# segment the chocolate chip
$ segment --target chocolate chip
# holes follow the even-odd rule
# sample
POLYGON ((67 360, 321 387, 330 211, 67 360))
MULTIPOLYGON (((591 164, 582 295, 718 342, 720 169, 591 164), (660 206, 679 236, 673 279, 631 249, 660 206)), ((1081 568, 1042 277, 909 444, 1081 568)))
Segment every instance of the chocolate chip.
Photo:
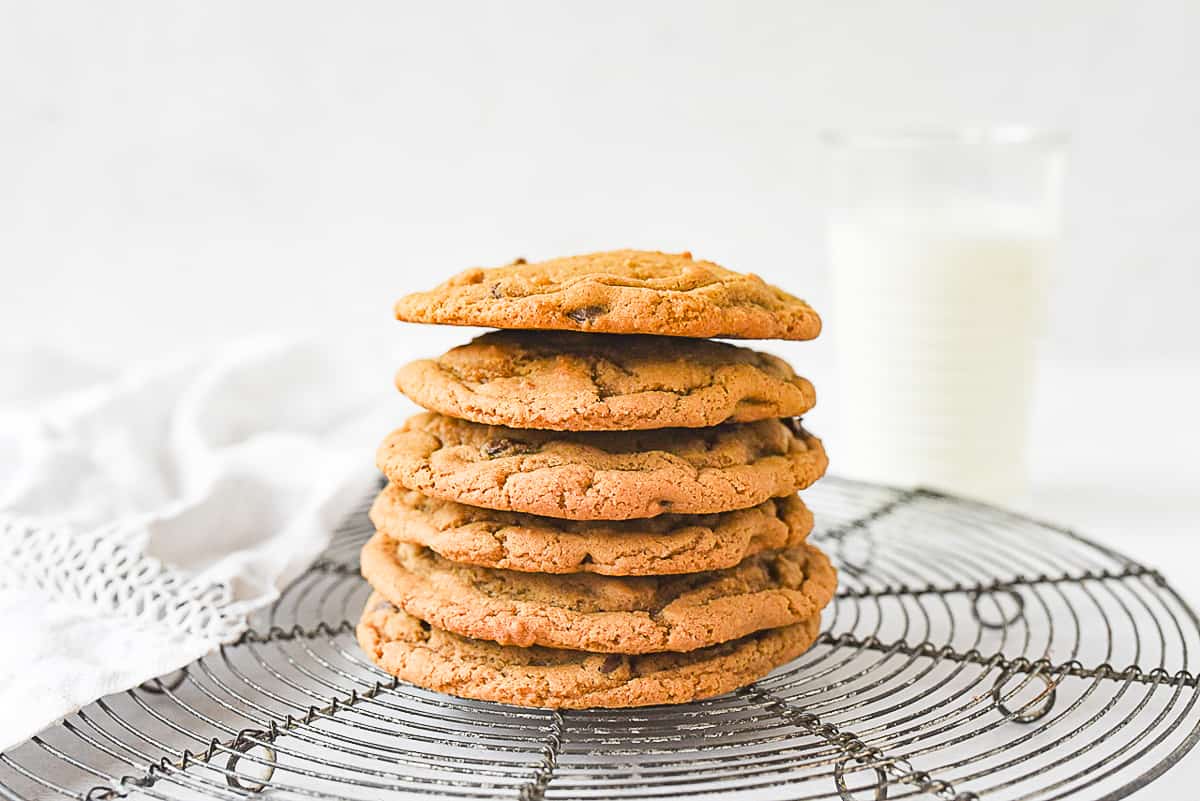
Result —
POLYGON ((509 266, 522 265, 527 264, 527 260, 522 257, 518 257, 511 262, 509 266))
POLYGON ((566 312, 567 317, 576 322, 582 324, 594 319, 603 314, 607 313, 608 309, 602 306, 588 306, 566 312))
POLYGON ((526 443, 506 438, 500 438, 487 441, 482 447, 482 453, 489 458, 494 458, 501 455, 514 455, 531 452, 533 450, 532 446, 526 443))
POLYGON ((419 624, 422 629, 427 632, 431 630, 432 628, 431 624, 428 622, 420 619, 419 624))
POLYGON ((598 669, 601 674, 609 674, 616 670, 622 663, 623 659, 620 654, 609 654, 598 669))
POLYGON ((490 291, 491 297, 498 299, 503 297, 503 293, 500 288, 501 284, 498 282, 491 286, 490 291))
POLYGON ((762 564, 770 580, 773 584, 779 584, 783 583, 784 577, 779 562, 775 560, 768 560, 762 564))
POLYGON ((802 423, 802 418, 796 417, 781 418, 781 420, 796 437, 803 438, 809 436, 802 423))

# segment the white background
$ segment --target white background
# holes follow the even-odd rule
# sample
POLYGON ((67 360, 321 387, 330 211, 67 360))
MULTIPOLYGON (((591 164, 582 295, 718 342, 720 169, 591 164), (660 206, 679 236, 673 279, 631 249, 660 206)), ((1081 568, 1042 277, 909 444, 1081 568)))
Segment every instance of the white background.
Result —
MULTIPOLYGON (((1066 129, 1072 135, 1063 248, 1044 345, 1034 438, 1034 511, 1080 527, 1156 563, 1195 600, 1197 507, 1200 503, 1200 334, 1200 2, 1170 2, 330 3, 0 2, 0 334, 4 345, 46 342, 108 361, 127 362, 278 329, 383 334, 401 350, 436 349, 463 336, 402 330, 389 319, 392 299, 468 266, 618 247, 682 250, 766 277, 828 309, 823 228, 827 165, 816 135, 822 128, 1031 123, 1066 129)), ((817 343, 775 346, 825 391, 811 425, 828 436, 835 463, 838 421, 831 352, 837 321, 827 316, 827 336, 817 343)))
POLYGON ((48 338, 123 358, 255 330, 385 324, 392 297, 468 265, 623 246, 687 249, 737 269, 756 271, 825 306, 823 219, 826 163, 816 136, 821 128, 1005 122, 1047 124, 1072 132, 1065 256, 1047 350, 1054 357, 1105 361, 1200 356, 1193 315, 1200 290, 1200 47, 1200 3, 1178 2, 835 3, 811 2, 687 3, 118 3, 4 2, 0 28, 0 263, 4 272, 3 331, 48 338))
POLYGON ((839 426, 830 347, 838 328, 828 311, 823 222, 827 174, 820 129, 1004 122, 1060 127, 1073 137, 1066 191, 1066 227, 1046 338, 1033 464, 1039 511, 1102 527, 1124 515, 1172 515, 1171 531, 1194 530, 1189 497, 1197 489, 1200 254, 1200 2, 827 3, 343 3, 0 3, 0 329, 5 343, 50 342, 106 360, 129 361, 270 330, 374 332, 396 343, 426 335, 429 351, 464 335, 404 332, 389 319, 392 299, 467 266, 617 247, 683 249, 781 284, 826 311, 827 335, 815 344, 774 346, 816 380, 824 401, 814 417, 835 451, 839 426))

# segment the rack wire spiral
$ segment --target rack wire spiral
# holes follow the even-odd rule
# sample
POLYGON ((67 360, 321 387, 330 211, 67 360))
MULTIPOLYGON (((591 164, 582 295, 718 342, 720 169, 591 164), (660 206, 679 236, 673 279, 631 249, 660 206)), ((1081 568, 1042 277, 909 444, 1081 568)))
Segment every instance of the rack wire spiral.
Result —
POLYGON ((1142 787, 1183 757, 1200 738, 1200 711, 1194 654, 1200 646, 1200 620, 1158 572, 1072 533, 1001 510, 922 490, 902 490, 830 478, 805 494, 820 523, 813 536, 841 568, 841 586, 818 643, 802 657, 756 684, 722 697, 683 706, 558 712, 460 700, 398 682, 369 665, 354 643, 353 624, 369 590, 357 574, 357 550, 371 531, 363 508, 354 514, 327 551, 240 639, 178 672, 95 703, 0 758, 0 799, 479 798, 556 799, 699 798, 744 799, 998 799, 1121 798, 1142 787))

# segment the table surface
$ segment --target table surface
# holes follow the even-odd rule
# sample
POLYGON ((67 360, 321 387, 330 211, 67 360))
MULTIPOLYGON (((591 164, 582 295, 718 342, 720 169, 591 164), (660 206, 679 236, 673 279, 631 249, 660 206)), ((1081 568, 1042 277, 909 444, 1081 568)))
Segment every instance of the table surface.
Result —
MULTIPOLYGON (((1109 483, 1065 482, 1043 482, 1035 485, 1030 506, 1034 516, 1068 526, 1151 567, 1157 568, 1195 609, 1200 609, 1200 585, 1197 581, 1197 566, 1200 555, 1200 526, 1197 522, 1198 488, 1191 491, 1134 484, 1115 492, 1109 483)), ((1196 797, 1196 787, 1200 779, 1200 751, 1194 751, 1146 788, 1133 796, 1137 799, 1173 801, 1196 797)))
MULTIPOLYGON (((1195 609, 1200 609, 1200 430, 1194 411, 1200 404, 1200 364, 1170 363, 1120 367, 1092 365, 1043 365, 1039 378, 1039 396, 1033 429, 1033 485, 1028 507, 1033 516, 1062 524, 1160 571, 1195 609)), ((1200 780, 1200 752, 1194 752, 1135 797, 1141 799, 1180 799, 1196 797, 1196 785, 1200 780)))
MULTIPOLYGON (((1194 609, 1200 609, 1200 428, 1194 412, 1200 407, 1200 364, 1179 361, 1134 363, 1045 363, 1039 364, 1030 443, 1031 486, 1029 498, 1009 504, 1035 518, 1067 527, 1160 572, 1194 609)), ((1176 799, 1193 797, 1200 778, 1200 749, 1135 796, 1140 799, 1176 799)), ((818 411, 826 441, 836 462, 838 419, 836 384, 827 378, 819 386, 827 387, 818 411)))

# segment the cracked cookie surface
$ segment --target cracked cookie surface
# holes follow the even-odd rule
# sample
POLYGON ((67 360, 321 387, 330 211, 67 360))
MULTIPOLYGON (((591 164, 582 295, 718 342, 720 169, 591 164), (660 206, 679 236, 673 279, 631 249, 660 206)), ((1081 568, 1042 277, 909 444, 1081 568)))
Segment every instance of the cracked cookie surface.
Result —
POLYGON ((724 425, 713 428, 607 432, 553 432, 484 425, 429 412, 415 415, 385 439, 377 453, 377 465, 391 481, 430 496, 476 506, 575 520, 621 520, 656 516, 663 513, 704 514, 748 508, 773 497, 787 496, 813 483, 824 473, 828 462, 819 439, 806 432, 794 418, 724 425))
POLYGON ((526 706, 575 709, 628 707, 689 702, 726 693, 752 682, 801 655, 818 638, 820 617, 691 652, 636 655, 598 654, 541 647, 521 648, 466 638, 439 629, 400 610, 375 593, 368 600, 356 631, 360 646, 378 667, 402 680, 425 688, 466 698, 526 706))
POLYGON ((395 316, 402 321, 522 329, 552 329, 624 334, 637 333, 706 338, 811 339, 819 335, 821 320, 808 304, 753 275, 734 272, 707 261, 693 259, 690 253, 672 254, 652 251, 616 250, 530 263, 518 262, 502 267, 467 269, 432 290, 403 296, 395 305, 395 316))
POLYGON ((377 533, 364 545, 361 557, 362 573, 376 591, 395 606, 441 629, 467 637, 523 647, 534 645, 608 653, 686 652, 740 638, 764 629, 786 626, 818 615, 834 594, 837 575, 826 556, 812 545, 760 553, 729 569, 668 576, 613 577, 588 574, 549 575, 470 566, 448 561, 428 549, 377 533))
POLYGON ((813 516, 797 495, 768 500, 749 509, 706 515, 665 515, 625 521, 570 521, 488 509, 435 499, 393 484, 382 490, 369 513, 376 528, 396 540, 428 547, 446 559, 465 564, 529 572, 556 573, 590 572, 605 575, 659 575, 725 569, 760 551, 798 546, 812 530, 813 516))
POLYGON ((439 357, 412 362, 398 371, 395 384, 406 396, 427 409, 476 422, 523 428, 563 430, 616 430, 695 427, 802 415, 816 403, 812 383, 797 375, 783 359, 726 343, 663 336, 582 334, 573 332, 500 331, 488 333, 439 357))

